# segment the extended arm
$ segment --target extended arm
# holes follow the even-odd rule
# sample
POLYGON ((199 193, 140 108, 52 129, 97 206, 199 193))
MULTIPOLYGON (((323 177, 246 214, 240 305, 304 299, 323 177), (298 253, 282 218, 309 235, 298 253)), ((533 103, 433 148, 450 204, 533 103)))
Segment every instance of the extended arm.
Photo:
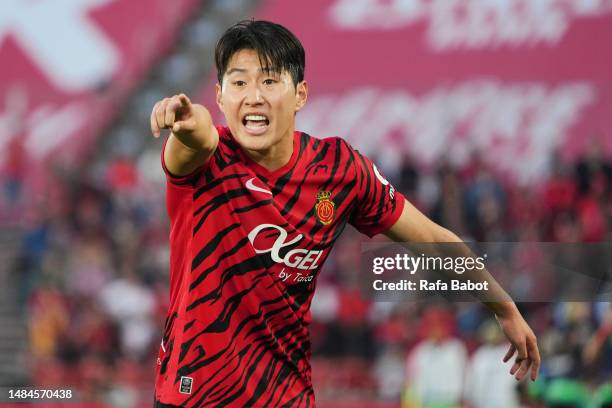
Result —
MULTIPOLYGON (((509 372, 518 380, 522 379, 527 373, 531 366, 531 379, 536 380, 540 365, 540 357, 536 337, 510 297, 486 270, 474 270, 469 278, 474 278, 481 282, 487 281, 489 288, 487 298, 492 300, 481 302, 493 312, 505 335, 512 344, 504 358, 505 363, 518 351, 514 365, 509 372)), ((403 211, 397 222, 384 234, 394 241, 408 243, 455 243, 452 256, 473 256, 471 251, 457 235, 433 222, 406 200, 403 211)))

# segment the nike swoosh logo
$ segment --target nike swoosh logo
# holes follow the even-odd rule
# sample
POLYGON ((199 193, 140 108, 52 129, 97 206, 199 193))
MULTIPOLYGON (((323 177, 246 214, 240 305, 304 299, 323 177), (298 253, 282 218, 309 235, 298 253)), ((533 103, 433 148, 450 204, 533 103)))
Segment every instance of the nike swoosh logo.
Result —
POLYGON ((253 191, 256 191, 272 195, 272 192, 263 188, 259 187, 254 185, 253 182, 255 179, 255 177, 254 177, 250 179, 245 183, 246 188, 253 191))

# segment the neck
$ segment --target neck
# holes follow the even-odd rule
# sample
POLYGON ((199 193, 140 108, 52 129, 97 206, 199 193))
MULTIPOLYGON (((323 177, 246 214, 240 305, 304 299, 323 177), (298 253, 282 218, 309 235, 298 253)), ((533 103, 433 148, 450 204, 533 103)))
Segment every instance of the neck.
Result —
POLYGON ((290 160, 293 153, 294 141, 294 133, 292 130, 290 134, 284 137, 277 143, 264 150, 255 150, 245 149, 246 154, 256 163, 270 171, 274 171, 286 165, 290 160))

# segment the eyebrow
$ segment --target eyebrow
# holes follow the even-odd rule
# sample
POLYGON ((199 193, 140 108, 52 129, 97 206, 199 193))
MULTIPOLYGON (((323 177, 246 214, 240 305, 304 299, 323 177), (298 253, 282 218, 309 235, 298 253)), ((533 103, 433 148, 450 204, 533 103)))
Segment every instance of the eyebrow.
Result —
MULTIPOLYGON (((274 67, 270 67, 268 68, 263 68, 265 69, 259 68, 258 70, 265 73, 275 72, 280 74, 281 72, 280 68, 274 67)), ((226 75, 230 75, 237 72, 238 73, 246 73, 248 69, 240 68, 232 68, 226 72, 226 75)))
POLYGON ((232 68, 226 72, 226 75, 230 75, 235 72, 244 73, 248 71, 246 69, 238 68, 232 68))

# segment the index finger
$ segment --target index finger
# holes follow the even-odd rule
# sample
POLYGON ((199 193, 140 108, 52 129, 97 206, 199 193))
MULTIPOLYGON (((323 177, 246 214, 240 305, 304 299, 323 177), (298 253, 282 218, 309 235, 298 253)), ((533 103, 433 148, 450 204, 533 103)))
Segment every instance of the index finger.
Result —
POLYGON ((183 107, 189 107, 191 104, 191 102, 189 98, 184 94, 180 94, 179 97, 180 102, 183 107))

